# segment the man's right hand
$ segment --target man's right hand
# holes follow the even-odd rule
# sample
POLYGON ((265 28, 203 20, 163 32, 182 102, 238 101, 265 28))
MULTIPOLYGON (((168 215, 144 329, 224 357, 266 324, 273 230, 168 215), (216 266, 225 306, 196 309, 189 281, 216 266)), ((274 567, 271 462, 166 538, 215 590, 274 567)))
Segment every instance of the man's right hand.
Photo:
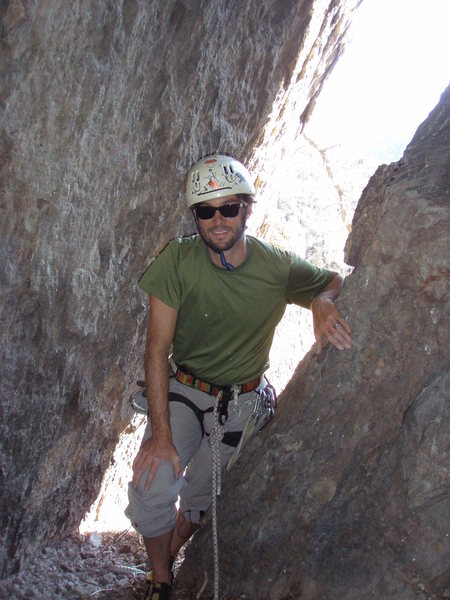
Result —
POLYGON ((133 465, 133 479, 132 483, 134 488, 137 488, 140 480, 146 470, 149 469, 144 488, 145 490, 149 489, 161 462, 168 461, 173 464, 175 480, 179 477, 181 470, 180 458, 173 444, 167 437, 154 435, 143 443, 134 460, 133 465))

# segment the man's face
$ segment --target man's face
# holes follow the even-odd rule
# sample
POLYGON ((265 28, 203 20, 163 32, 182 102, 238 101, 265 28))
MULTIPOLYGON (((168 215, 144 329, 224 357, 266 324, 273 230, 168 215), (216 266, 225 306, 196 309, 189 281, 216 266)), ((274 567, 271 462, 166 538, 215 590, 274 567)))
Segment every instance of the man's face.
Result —
MULTIPOLYGON (((201 219, 196 215, 196 223, 199 234, 209 248, 218 253, 229 250, 241 239, 244 233, 246 220, 251 212, 251 203, 246 207, 241 205, 237 216, 229 218, 222 216, 220 212, 216 210, 213 217, 209 219, 201 219)), ((239 200, 237 196, 233 195, 224 198, 213 200, 196 205, 196 206, 207 206, 218 207, 230 204, 239 204, 239 200)))

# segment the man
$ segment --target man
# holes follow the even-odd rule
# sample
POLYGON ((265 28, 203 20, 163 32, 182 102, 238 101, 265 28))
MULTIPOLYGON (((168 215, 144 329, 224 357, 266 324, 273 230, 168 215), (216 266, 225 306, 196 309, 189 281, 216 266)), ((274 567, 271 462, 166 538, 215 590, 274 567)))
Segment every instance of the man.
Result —
POLYGON ((211 440, 220 419, 220 462, 223 467, 232 455, 240 435, 267 387, 263 374, 268 366, 268 356, 276 325, 282 318, 287 302, 311 308, 319 353, 325 340, 342 350, 351 346, 350 329, 333 303, 342 285, 342 278, 336 273, 317 268, 298 257, 245 234, 246 221, 251 214, 255 190, 249 173, 243 165, 229 156, 210 155, 197 162, 188 172, 185 188, 186 201, 194 216, 198 235, 171 241, 140 279, 140 286, 151 295, 145 357, 146 394, 149 406, 149 420, 142 444, 133 464, 133 482, 129 489, 130 504, 126 511, 134 526, 143 536, 153 572, 146 598, 162 600, 169 597, 171 579, 170 566, 181 547, 199 526, 201 517, 211 504, 211 440), (168 358, 172 344, 177 376, 169 378, 168 358), (180 507, 177 513, 174 505, 179 495, 180 507))

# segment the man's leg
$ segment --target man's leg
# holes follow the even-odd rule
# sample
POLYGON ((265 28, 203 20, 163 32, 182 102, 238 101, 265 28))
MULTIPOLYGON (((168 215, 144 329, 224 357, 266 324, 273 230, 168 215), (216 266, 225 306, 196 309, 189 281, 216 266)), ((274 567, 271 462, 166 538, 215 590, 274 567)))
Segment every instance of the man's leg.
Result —
POLYGON ((177 518, 174 530, 173 531, 170 546, 170 557, 175 560, 181 548, 199 528, 199 524, 186 519, 180 508, 177 514, 177 518))
POLYGON ((153 572, 153 579, 157 582, 171 584, 170 561, 170 546, 173 530, 156 537, 143 537, 149 559, 153 572))
MULTIPOLYGON (((176 558, 180 549, 199 528, 200 519, 208 509, 211 503, 212 493, 212 457, 207 435, 203 439, 199 449, 190 462, 185 475, 188 485, 180 491, 180 504, 170 546, 170 557, 176 558)), ((253 391, 240 395, 237 403, 230 403, 228 411, 229 417, 225 425, 225 432, 242 432, 248 420, 252 416, 257 396, 257 392, 253 391)), ((228 463, 236 447, 222 442, 220 446, 220 457, 221 467, 224 468, 228 463)), ((206 405, 203 405, 200 397, 205 395, 197 390, 187 390, 185 395, 193 400, 204 409, 206 405)), ((213 414, 209 411, 205 416, 205 430, 209 434, 213 424, 213 414)), ((261 428, 262 422, 254 432, 255 433, 261 428)), ((232 435, 231 440, 236 436, 232 435)), ((233 444, 237 444, 236 439, 233 444)))
MULTIPOLYGON (((170 546, 177 515, 175 505, 180 489, 186 484, 182 475, 175 481, 172 464, 168 462, 162 462, 149 489, 145 490, 144 486, 146 474, 143 475, 137 489, 129 484, 129 505, 126 512, 136 530, 143 535, 146 548, 153 571, 153 580, 162 583, 170 583, 170 546)), ((200 424, 192 410, 180 402, 169 402, 169 409, 173 442, 180 457, 182 470, 201 444, 202 434, 200 424)), ((143 440, 151 436, 151 426, 149 422, 143 440)))
POLYGON ((171 584, 171 562, 176 559, 181 548, 199 528, 198 524, 187 521, 180 510, 177 512, 177 518, 174 529, 165 534, 151 538, 147 537, 143 537, 149 559, 153 572, 153 577, 155 581, 167 583, 171 584))
MULTIPOLYGON (((183 488, 180 493, 180 511, 190 520, 197 530, 202 516, 209 508, 212 500, 212 455, 208 440, 208 436, 213 426, 213 413, 206 413, 204 419, 206 435, 203 439, 199 449, 190 462, 185 474, 185 478, 188 485, 183 488)), ((239 395, 238 403, 232 402, 228 405, 228 419, 225 423, 225 434, 224 438, 226 442, 228 433, 242 432, 248 420, 253 413, 257 393, 253 391, 239 395)), ((220 445, 220 459, 221 467, 224 468, 228 463, 236 448, 223 441, 220 445)))

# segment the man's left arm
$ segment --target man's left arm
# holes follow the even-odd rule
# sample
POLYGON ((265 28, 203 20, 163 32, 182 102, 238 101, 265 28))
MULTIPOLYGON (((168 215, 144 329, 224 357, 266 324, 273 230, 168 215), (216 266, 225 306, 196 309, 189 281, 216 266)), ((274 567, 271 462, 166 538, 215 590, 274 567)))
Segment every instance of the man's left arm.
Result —
POLYGON ((351 329, 334 305, 334 301, 338 296, 343 283, 343 278, 338 274, 333 272, 333 278, 315 297, 310 306, 313 316, 314 335, 318 344, 318 354, 321 353, 323 345, 326 340, 339 349, 342 350, 351 348, 351 329))

